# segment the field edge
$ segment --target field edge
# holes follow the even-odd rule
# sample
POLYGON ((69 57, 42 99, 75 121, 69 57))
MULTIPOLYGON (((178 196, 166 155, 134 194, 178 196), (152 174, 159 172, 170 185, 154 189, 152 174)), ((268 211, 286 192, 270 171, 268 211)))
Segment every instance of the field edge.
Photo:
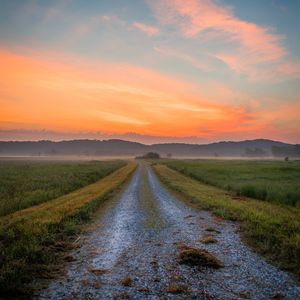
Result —
POLYGON ((16 295, 32 295, 36 287, 32 284, 37 277, 46 278, 51 278, 55 272, 55 268, 71 258, 64 254, 73 247, 74 240, 81 230, 83 226, 88 223, 97 212, 101 204, 117 195, 126 183, 129 182, 137 167, 136 163, 129 161, 126 165, 120 168, 96 182, 71 193, 33 207, 28 208, 0 218, 0 254, 2 262, 0 273, 0 291, 9 297, 16 295), (61 209, 69 208, 71 203, 76 203, 76 194, 78 191, 78 202, 82 201, 82 197, 90 198, 72 211, 67 213, 61 209), (89 195, 89 188, 97 186, 104 189, 96 195, 89 195), (61 210, 59 218, 52 222, 48 218, 52 211, 57 215, 57 207, 61 210))
POLYGON ((169 191, 178 195, 180 199, 198 209, 208 210, 217 216, 232 221, 238 221, 242 240, 255 251, 264 257, 267 261, 285 271, 289 271, 299 282, 300 278, 300 263, 299 259, 300 255, 300 211, 289 207, 285 207, 271 203, 249 198, 243 197, 239 200, 225 190, 202 183, 167 166, 163 164, 153 163, 152 167, 159 180, 167 187, 169 191), (273 217, 277 216, 277 220, 273 217))

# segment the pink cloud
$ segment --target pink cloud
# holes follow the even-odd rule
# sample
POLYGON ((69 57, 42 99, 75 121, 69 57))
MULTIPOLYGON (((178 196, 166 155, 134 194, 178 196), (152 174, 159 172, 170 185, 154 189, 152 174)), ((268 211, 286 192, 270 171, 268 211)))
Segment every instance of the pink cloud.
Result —
POLYGON ((300 76, 300 60, 295 60, 297 61, 289 61, 281 64, 276 67, 276 72, 280 74, 287 75, 288 75, 295 78, 299 78, 300 76))
POLYGON ((98 21, 100 22, 115 23, 121 25, 125 25, 125 22, 116 15, 112 14, 110 15, 98 15, 91 18, 93 21, 98 22, 98 21))
POLYGON ((169 48, 153 47, 154 51, 165 56, 177 58, 184 61, 198 69, 204 71, 211 71, 214 69, 210 62, 208 62, 206 58, 206 60, 201 60, 194 57, 184 52, 179 51, 174 49, 169 48))
POLYGON ((137 29, 144 33, 145 33, 150 36, 156 35, 159 34, 160 30, 159 28, 152 26, 147 25, 143 23, 138 22, 134 22, 132 26, 137 29))
POLYGON ((266 61, 271 61, 279 59, 285 55, 286 51, 280 44, 282 37, 277 34, 272 33, 270 29, 256 25, 256 24, 244 21, 234 16, 232 9, 226 6, 217 5, 214 0, 192 0, 188 1, 178 0, 162 0, 164 1, 154 2, 154 7, 159 16, 160 20, 164 23, 169 24, 178 24, 184 36, 190 38, 195 37, 200 34, 207 34, 207 31, 218 31, 224 35, 224 38, 230 39, 231 42, 236 42, 254 58, 257 62, 266 61))
POLYGON ((187 1, 181 0, 163 0, 161 1, 148 1, 153 8, 156 15, 162 24, 178 27, 183 36, 187 38, 204 38, 208 37, 219 41, 222 40, 225 45, 222 50, 215 50, 211 53, 218 59, 224 62, 229 68, 238 73, 244 73, 251 76, 259 72, 259 67, 263 68, 267 65, 267 67, 274 67, 274 70, 285 76, 300 72, 300 67, 288 67, 289 63, 284 63, 289 53, 281 43, 283 36, 279 35, 269 28, 258 25, 241 19, 235 16, 232 8, 221 4, 213 0, 191 0, 187 1))

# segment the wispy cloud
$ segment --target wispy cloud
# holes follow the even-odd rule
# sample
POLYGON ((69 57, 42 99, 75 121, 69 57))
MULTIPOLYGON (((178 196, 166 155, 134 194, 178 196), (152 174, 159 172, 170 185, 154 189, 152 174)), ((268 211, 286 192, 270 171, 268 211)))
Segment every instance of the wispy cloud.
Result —
POLYGON ((213 0, 191 0, 187 1, 181 0, 148 1, 152 7, 157 17, 162 24, 179 28, 182 35, 189 39, 205 38, 210 37, 218 41, 222 40, 225 46, 218 50, 210 51, 213 55, 230 67, 233 71, 250 75, 254 75, 260 71, 256 68, 262 67, 275 69, 284 76, 300 74, 300 67, 292 68, 282 67, 281 65, 289 64, 288 53, 287 49, 282 44, 283 36, 278 34, 270 28, 261 26, 251 22, 245 21, 235 16, 233 9, 229 6, 223 5, 213 0))
POLYGON ((200 70, 209 72, 210 71, 214 70, 213 66, 209 62, 206 55, 206 59, 201 60, 194 57, 193 56, 181 51, 175 49, 156 47, 154 47, 153 50, 165 56, 172 57, 179 59, 186 62, 196 68, 200 70))
POLYGON ((132 25, 133 27, 150 36, 158 35, 160 31, 160 29, 158 27, 147 25, 143 23, 139 22, 134 22, 132 25))

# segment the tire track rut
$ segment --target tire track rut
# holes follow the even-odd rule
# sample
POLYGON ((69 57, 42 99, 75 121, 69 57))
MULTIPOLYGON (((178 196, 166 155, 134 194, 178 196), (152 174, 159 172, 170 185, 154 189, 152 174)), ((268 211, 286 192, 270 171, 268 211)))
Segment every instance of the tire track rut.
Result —
POLYGON ((81 238, 81 247, 71 252, 76 261, 68 263, 63 277, 49 283, 48 287, 41 291, 40 298, 45 299, 246 299, 296 299, 300 299, 300 286, 286 273, 281 271, 267 263, 242 243, 237 232, 238 226, 231 222, 219 220, 206 211, 197 211, 187 206, 167 191, 161 184, 148 166, 141 163, 131 181, 121 195, 109 203, 104 209, 95 223, 91 232, 83 234, 81 238), (205 249, 214 255, 224 264, 224 268, 218 269, 192 267, 177 263, 179 247, 183 244, 197 248, 205 249), (211 237, 217 242, 205 244, 202 242, 204 237, 211 237))

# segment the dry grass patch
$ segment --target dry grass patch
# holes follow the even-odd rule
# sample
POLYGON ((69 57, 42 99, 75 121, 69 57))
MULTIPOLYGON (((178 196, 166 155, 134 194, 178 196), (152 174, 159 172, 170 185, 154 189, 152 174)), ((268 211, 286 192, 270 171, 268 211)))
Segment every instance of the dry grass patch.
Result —
POLYGON ((183 284, 171 283, 168 287, 167 289, 167 293, 174 294, 187 294, 189 290, 188 286, 183 284))
POLYGON ((130 277, 126 277, 122 279, 121 282, 122 285, 127 287, 131 287, 133 283, 133 281, 130 277))
POLYGON ((99 276, 105 274, 109 272, 109 270, 105 269, 89 269, 89 272, 93 273, 95 275, 99 276))
POLYGON ((183 246, 180 247, 180 251, 178 256, 177 258, 179 263, 181 264, 185 264, 190 266, 207 267, 218 269, 223 267, 223 264, 212 254, 206 250, 204 249, 199 249, 183 245, 183 246))
POLYGON ((220 231, 212 227, 209 227, 205 229, 207 232, 220 233, 220 231))
POLYGON ((206 244, 210 244, 217 243, 217 241, 214 237, 210 236, 206 236, 202 238, 201 241, 202 243, 206 244))

